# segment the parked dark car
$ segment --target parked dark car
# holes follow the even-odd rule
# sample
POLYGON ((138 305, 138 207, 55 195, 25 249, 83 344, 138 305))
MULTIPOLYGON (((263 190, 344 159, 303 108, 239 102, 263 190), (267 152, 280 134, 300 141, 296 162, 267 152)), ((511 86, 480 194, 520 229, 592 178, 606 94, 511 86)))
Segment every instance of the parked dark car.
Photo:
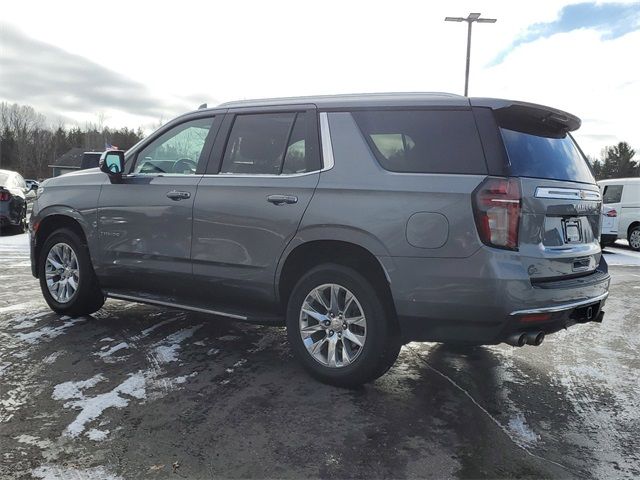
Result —
POLYGON ((585 159, 569 132, 579 128, 579 118, 552 108, 515 101, 463 97, 446 94, 378 94, 234 102, 180 116, 125 153, 113 150, 102 155, 101 167, 44 181, 31 219, 32 269, 51 308, 60 314, 83 315, 99 310, 107 297, 209 313, 243 321, 286 324, 290 345, 300 361, 317 379, 339 385, 357 385, 379 377, 395 362, 402 344, 413 340, 477 344, 539 345, 545 336, 576 323, 601 321, 610 278, 599 245, 601 195, 585 159))
POLYGON ((25 180, 19 173, 7 170, 0 170, 0 227, 3 232, 10 231, 21 233, 27 231, 27 197, 31 191, 27 186, 25 180))

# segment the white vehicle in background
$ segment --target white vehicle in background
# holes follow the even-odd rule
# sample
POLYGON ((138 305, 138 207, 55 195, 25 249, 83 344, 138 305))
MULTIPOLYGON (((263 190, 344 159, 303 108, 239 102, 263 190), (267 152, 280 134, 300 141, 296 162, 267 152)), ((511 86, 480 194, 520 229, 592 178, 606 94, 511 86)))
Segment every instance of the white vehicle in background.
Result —
POLYGON ((611 245, 618 239, 627 239, 631 248, 640 252, 640 178, 621 178, 598 181, 602 192, 603 200, 601 242, 603 246, 611 245))

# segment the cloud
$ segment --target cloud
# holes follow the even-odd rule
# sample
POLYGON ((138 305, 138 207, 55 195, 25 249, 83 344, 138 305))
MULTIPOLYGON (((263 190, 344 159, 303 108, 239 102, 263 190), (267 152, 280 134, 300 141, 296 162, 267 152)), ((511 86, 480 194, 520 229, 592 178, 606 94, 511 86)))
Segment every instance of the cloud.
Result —
POLYGON ((21 103, 33 104, 44 110, 56 112, 61 116, 73 116, 73 112, 96 113, 107 110, 118 110, 142 117, 157 118, 171 116, 179 112, 194 108, 193 102, 186 99, 175 98, 165 99, 153 94, 145 85, 81 56, 72 54, 60 48, 27 36, 18 30, 6 24, 0 24, 0 98, 21 103))
POLYGON ((627 4, 613 3, 599 4, 591 2, 587 2, 565 6, 561 9, 558 17, 555 21, 549 22, 536 23, 528 27, 526 31, 496 56, 489 66, 493 66, 502 63, 509 54, 518 46, 551 36, 558 33, 567 33, 575 30, 587 28, 599 31, 603 40, 615 39, 640 28, 640 3, 627 4))

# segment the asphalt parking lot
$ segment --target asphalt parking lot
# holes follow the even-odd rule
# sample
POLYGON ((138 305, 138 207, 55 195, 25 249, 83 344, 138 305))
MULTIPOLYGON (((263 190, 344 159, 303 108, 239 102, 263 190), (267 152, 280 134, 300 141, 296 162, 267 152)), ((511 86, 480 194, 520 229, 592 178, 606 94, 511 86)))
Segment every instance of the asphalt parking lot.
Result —
POLYGON ((640 255, 622 245, 606 250, 613 282, 603 324, 580 325, 547 338, 542 346, 517 349, 505 345, 459 349, 428 343, 407 345, 392 370, 379 380, 358 390, 343 390, 319 384, 307 376, 291 357, 283 329, 234 323, 210 317, 111 300, 94 316, 74 319, 53 314, 42 299, 37 282, 30 276, 27 235, 0 237, 0 430, 0 477, 5 478, 390 478, 630 478, 640 476, 640 255))

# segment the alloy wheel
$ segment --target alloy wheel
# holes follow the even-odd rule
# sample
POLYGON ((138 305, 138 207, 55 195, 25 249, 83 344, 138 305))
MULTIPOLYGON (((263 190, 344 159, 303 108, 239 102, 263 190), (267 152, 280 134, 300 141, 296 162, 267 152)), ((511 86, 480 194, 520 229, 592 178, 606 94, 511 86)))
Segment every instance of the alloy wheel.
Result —
POLYGON ((341 368, 353 363, 361 353, 366 340, 367 328, 366 318, 361 305, 353 293, 344 287, 336 284, 323 284, 313 289, 306 297, 302 304, 299 319, 300 335, 309 354, 317 361, 323 365, 332 368, 341 368))
POLYGON ((48 253, 45 264, 45 272, 46 282, 49 292, 55 301, 62 304, 67 303, 71 300, 77 291, 79 283, 79 267, 77 257, 72 247, 65 243, 57 243, 51 247, 48 253))

